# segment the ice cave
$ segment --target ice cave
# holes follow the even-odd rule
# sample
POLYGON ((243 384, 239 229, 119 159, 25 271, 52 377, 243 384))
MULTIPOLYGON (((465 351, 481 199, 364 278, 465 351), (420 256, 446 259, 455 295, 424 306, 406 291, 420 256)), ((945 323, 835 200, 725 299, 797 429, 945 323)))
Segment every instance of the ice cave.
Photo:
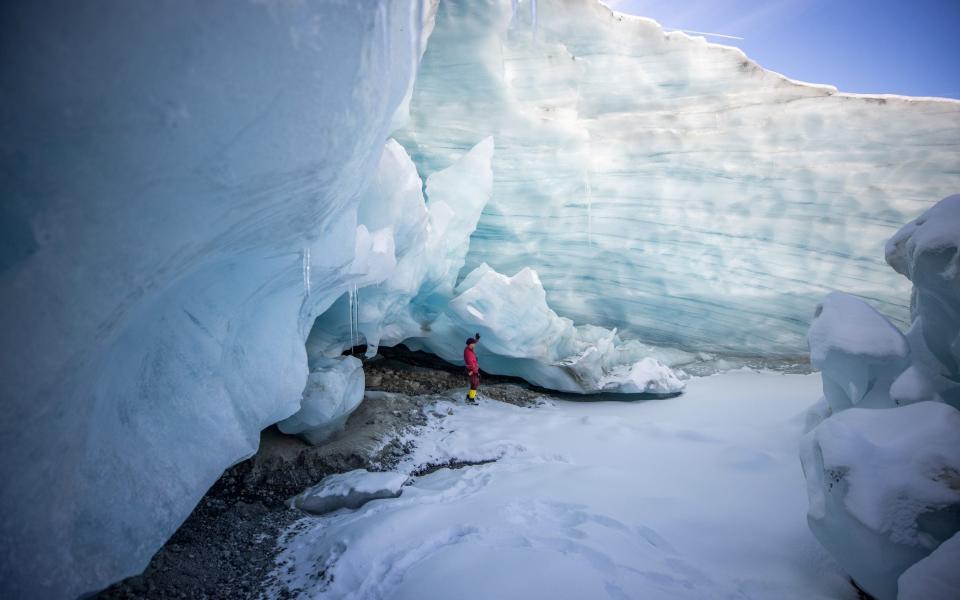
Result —
POLYGON ((960 99, 846 93, 769 71, 738 49, 615 11, 599 0, 465 0, 82 2, 5 2, 0 10, 0 391, 3 405, 0 597, 12 599, 139 598, 542 598, 951 600, 960 597, 960 121, 960 99), (464 339, 473 340, 483 377, 475 405, 465 401, 464 339))

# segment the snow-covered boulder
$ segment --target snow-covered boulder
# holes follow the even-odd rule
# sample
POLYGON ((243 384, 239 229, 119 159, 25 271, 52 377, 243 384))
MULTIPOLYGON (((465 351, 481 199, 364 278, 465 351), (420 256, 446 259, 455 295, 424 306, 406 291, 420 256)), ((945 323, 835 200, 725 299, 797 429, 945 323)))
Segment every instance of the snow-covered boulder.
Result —
POLYGON ((318 484, 306 490, 292 499, 291 503, 296 507, 313 514, 323 514, 343 508, 356 509, 372 500, 399 497, 402 491, 402 487, 409 477, 405 474, 396 472, 371 472, 364 469, 357 469, 344 473, 331 475, 325 478, 318 484))
MULTIPOLYGON (((822 370, 824 396, 807 414, 807 425, 814 430, 806 436, 801 454, 810 500, 809 523, 818 538, 863 588, 879 598, 894 598, 899 575, 960 529, 960 347, 960 194, 945 198, 897 232, 886 244, 886 262, 913 282, 910 328, 905 336, 883 316, 862 301, 846 294, 830 293, 819 306, 808 336, 812 364, 822 370), (850 407, 885 409, 876 411, 858 410, 850 407)), ((943 560, 934 560, 921 569, 926 573, 942 568, 943 560)), ((917 583, 919 575, 908 577, 908 586, 917 583)), ((930 575, 944 579, 946 573, 930 575)))
POLYGON ((956 600, 960 595, 960 532, 943 543, 927 557, 919 561, 905 571, 900 577, 898 583, 898 600, 956 600))
POLYGON ((888 408, 894 406, 889 394, 891 384, 909 364, 909 349, 904 335, 882 315, 864 301, 847 294, 833 291, 816 307, 814 320, 808 334, 811 364, 821 371, 825 399, 833 413, 852 407, 867 408, 888 408))
POLYGON ((805 412, 804 433, 807 433, 811 431, 822 422, 833 414, 833 410, 824 396, 817 401, 805 412))
POLYGON ((897 594, 897 580, 904 571, 960 530, 960 411, 944 403, 923 402, 885 410, 849 409, 831 416, 803 438, 801 449, 801 458, 809 496, 808 523, 814 534, 862 588, 880 600, 893 600, 897 594))
POLYGON ((886 261, 897 271, 913 281, 911 305, 912 324, 907 334, 913 356, 911 367, 893 383, 891 394, 898 401, 905 402, 927 399, 942 400, 960 409, 960 194, 945 198, 897 232, 886 244, 886 261))
POLYGON ((351 356, 335 358, 319 358, 308 376, 299 412, 276 424, 285 433, 298 434, 311 443, 320 444, 343 427, 348 417, 363 399, 365 383, 361 360, 351 356))

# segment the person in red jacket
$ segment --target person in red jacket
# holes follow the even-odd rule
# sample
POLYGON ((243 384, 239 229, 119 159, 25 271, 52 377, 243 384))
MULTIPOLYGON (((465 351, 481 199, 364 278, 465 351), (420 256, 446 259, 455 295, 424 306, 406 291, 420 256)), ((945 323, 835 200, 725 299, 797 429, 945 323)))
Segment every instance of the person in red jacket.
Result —
POLYGON ((474 350, 475 345, 479 340, 480 334, 476 332, 475 336, 466 340, 466 345, 463 353, 464 361, 469 378, 470 386, 467 397, 467 401, 471 403, 477 403, 476 398, 477 389, 480 381, 479 372, 479 365, 474 350))

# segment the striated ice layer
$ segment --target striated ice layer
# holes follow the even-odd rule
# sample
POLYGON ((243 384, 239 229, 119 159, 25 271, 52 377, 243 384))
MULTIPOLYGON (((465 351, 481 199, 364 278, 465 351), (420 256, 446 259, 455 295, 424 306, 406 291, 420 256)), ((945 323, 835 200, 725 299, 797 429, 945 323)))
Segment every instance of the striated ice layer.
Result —
POLYGON ((807 427, 813 428, 803 442, 801 456, 810 499, 809 524, 815 535, 862 588, 880 600, 896 598, 899 577, 901 597, 935 597, 934 592, 952 577, 953 565, 941 555, 922 560, 960 528, 960 366, 960 194, 946 198, 900 229, 885 245, 888 264, 912 281, 911 324, 906 336, 862 300, 842 293, 829 294, 819 306, 809 334, 812 364, 822 369, 824 397, 808 412, 807 427))
POLYGON ((357 205, 394 123, 401 122, 423 44, 421 21, 428 15, 418 1, 339 3, 184 1, 162 5, 113 1, 92 4, 47 0, 0 7, 0 224, 0 356, 0 395, 3 405, 0 511, 0 595, 4 598, 76 598, 140 571, 227 466, 255 452, 260 430, 297 412, 308 374, 304 342, 315 318, 346 290, 386 277, 394 258, 391 236, 357 225, 357 205))
POLYGON ((866 299, 901 326, 908 322, 909 285, 884 265, 880 248, 899 225, 960 186, 960 101, 845 95, 830 87, 799 84, 758 66, 736 49, 714 45, 678 32, 666 33, 653 21, 614 13, 594 0, 538 0, 534 26, 529 0, 521 1, 514 12, 508 1, 449 0, 442 3, 413 91, 410 126, 396 134, 424 176, 446 167, 478 141, 492 134, 497 141, 492 195, 471 242, 467 272, 484 262, 505 275, 530 267, 540 275, 550 308, 574 322, 616 327, 622 335, 649 343, 724 354, 798 356, 806 353, 804 334, 818 300, 831 289, 842 289, 866 299))

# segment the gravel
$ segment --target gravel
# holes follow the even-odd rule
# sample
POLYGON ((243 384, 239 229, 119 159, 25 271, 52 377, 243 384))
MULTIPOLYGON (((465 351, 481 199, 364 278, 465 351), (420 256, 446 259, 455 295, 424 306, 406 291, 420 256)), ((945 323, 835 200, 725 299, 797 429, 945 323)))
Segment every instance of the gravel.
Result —
MULTIPOLYGON (((159 550, 142 574, 121 581, 94 596, 102 600, 145 598, 165 600, 202 598, 259 599, 275 560, 280 534, 305 515, 287 505, 288 499, 329 475, 363 467, 372 471, 391 470, 414 446, 407 434, 426 423, 424 408, 452 389, 462 389, 465 395, 468 383, 463 369, 449 365, 433 356, 400 348, 382 350, 382 354, 364 363, 367 389, 395 393, 365 399, 348 420, 344 430, 322 446, 312 446, 271 426, 262 433, 258 454, 226 470, 175 534, 159 550)), ((484 396, 522 406, 535 406, 544 395, 513 378, 484 375, 480 390, 484 396)), ((455 467, 466 466, 453 461, 448 465, 425 465, 424 473, 444 466, 455 467)))

